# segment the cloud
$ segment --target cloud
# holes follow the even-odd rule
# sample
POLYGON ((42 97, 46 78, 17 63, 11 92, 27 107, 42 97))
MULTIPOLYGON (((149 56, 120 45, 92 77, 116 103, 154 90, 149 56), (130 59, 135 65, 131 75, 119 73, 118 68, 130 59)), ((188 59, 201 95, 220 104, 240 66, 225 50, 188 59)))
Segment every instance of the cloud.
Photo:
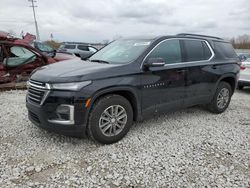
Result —
MULTIPOLYGON (((190 32, 202 34, 217 35, 223 37, 228 37, 235 36, 250 32, 249 29, 250 12, 248 8, 249 0, 230 0, 224 1, 212 0, 208 1, 200 0, 175 0, 173 1, 159 0, 93 0, 79 1, 57 0, 38 0, 36 9, 41 38, 47 40, 52 32, 56 40, 64 41, 73 41, 98 42, 107 39, 111 40, 116 36, 160 35, 165 35, 186 32, 190 32)), ((0 15, 0 20, 1 30, 14 30, 18 35, 22 31, 35 33, 32 11, 28 1, 6 0, 1 0, 0 15)))

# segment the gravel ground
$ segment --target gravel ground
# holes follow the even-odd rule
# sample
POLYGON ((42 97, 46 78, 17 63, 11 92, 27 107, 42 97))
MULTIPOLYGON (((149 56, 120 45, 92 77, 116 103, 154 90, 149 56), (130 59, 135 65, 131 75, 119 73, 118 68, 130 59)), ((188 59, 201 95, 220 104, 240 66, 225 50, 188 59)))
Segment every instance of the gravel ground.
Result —
POLYGON ((126 137, 118 143, 111 145, 101 145, 93 142, 88 139, 81 139, 66 137, 47 132, 38 128, 28 121, 25 103, 25 91, 12 91, 0 93, 0 171, 0 187, 128 187, 199 187, 203 186, 212 187, 250 187, 250 89, 236 92, 228 109, 224 114, 215 115, 197 107, 166 114, 159 117, 135 124, 126 137))

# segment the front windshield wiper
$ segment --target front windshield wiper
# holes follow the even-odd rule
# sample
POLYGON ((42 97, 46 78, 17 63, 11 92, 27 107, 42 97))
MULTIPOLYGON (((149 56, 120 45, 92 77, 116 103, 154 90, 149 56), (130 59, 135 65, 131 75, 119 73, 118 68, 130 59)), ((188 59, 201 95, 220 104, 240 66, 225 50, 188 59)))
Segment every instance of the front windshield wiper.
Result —
POLYGON ((107 61, 103 60, 94 59, 89 61, 93 62, 97 62, 100 63, 111 64, 107 61))

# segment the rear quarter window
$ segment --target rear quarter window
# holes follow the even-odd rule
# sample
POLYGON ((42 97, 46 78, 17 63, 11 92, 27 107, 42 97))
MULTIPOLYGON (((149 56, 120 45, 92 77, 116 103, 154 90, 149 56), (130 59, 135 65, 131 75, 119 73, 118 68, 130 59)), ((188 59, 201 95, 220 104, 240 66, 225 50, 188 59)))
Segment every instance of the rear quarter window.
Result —
POLYGON ((217 56, 224 59, 233 58, 237 58, 237 55, 233 47, 230 43, 226 42, 219 42, 215 41, 214 43, 214 47, 217 53, 217 56))

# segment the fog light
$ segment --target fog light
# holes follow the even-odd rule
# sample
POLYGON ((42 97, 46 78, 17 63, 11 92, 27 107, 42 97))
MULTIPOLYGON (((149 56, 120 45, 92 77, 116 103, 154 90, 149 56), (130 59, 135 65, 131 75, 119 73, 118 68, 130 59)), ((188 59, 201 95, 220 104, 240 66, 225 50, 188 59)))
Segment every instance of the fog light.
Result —
POLYGON ((65 120, 69 120, 70 116, 70 107, 69 106, 61 105, 57 107, 56 112, 57 115, 59 119, 65 120))
POLYGON ((72 105, 68 105, 62 104, 64 105, 59 105, 56 110, 57 118, 58 119, 47 120, 51 123, 62 124, 66 125, 70 125, 74 124, 74 106, 72 105))

